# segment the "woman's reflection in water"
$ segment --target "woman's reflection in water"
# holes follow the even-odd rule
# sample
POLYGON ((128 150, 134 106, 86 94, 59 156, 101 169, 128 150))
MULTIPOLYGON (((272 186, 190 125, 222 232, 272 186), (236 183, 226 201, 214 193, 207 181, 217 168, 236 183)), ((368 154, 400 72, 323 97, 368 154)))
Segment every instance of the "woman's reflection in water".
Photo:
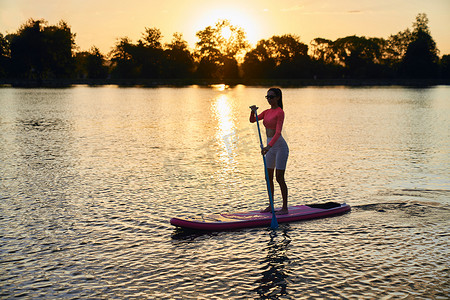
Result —
POLYGON ((255 290, 259 295, 261 299, 278 299, 279 297, 287 294, 288 277, 289 277, 285 269, 286 265, 290 262, 287 256, 288 247, 291 241, 290 237, 287 235, 290 228, 288 224, 282 227, 277 231, 270 231, 270 240, 266 249, 267 251, 267 255, 265 259, 261 261, 262 278, 255 282, 259 285, 255 290))

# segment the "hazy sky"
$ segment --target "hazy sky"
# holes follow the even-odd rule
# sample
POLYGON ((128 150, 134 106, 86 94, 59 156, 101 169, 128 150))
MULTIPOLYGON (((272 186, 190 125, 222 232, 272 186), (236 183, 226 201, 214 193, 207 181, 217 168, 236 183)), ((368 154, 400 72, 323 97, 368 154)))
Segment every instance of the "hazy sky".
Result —
POLYGON ((233 24, 241 27, 246 31, 248 40, 254 45, 260 39, 287 33, 299 35, 303 43, 309 44, 312 39, 319 37, 333 40, 350 35, 386 38, 390 35, 411 27, 418 13, 426 13, 429 19, 429 26, 441 55, 450 53, 450 0, 272 0, 227 0, 221 1, 209 0, 112 0, 0 0, 0 33, 14 33, 20 25, 30 18, 47 20, 50 24, 55 24, 61 19, 65 20, 76 34, 76 43, 80 50, 87 50, 95 44, 104 53, 109 52, 119 38, 128 36, 134 43, 140 38, 146 27, 156 27, 162 31, 164 42, 169 42, 174 32, 180 32, 193 48, 197 40, 195 33, 209 25, 214 25, 218 19, 229 19, 233 24))

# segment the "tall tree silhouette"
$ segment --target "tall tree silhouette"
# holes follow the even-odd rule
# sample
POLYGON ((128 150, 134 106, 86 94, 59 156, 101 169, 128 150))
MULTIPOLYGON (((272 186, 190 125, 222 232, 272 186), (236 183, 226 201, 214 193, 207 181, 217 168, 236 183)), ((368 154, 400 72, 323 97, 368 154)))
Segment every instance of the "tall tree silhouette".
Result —
POLYGON ((409 28, 408 28, 403 31, 401 31, 394 35, 390 35, 384 42, 382 45, 382 62, 384 67, 388 69, 391 76, 398 76, 400 66, 407 49, 412 40, 412 33, 409 28))
POLYGON ((30 19, 12 36, 11 45, 11 61, 13 70, 13 75, 20 78, 33 79, 66 78, 70 76, 74 68, 74 61, 72 55, 72 50, 75 45, 74 39, 75 35, 71 33, 71 29, 66 22, 60 21, 57 25, 51 26, 44 26, 47 22, 43 20, 36 20, 30 19))
POLYGON ((138 41, 138 44, 135 48, 135 52, 134 57, 140 68, 140 78, 160 78, 162 73, 162 67, 164 63, 165 59, 161 41, 162 37, 161 32, 158 28, 145 28, 142 39, 138 41))
POLYGON ((172 41, 166 45, 166 51, 165 49, 166 59, 166 65, 163 70, 164 70, 164 77, 169 78, 186 78, 192 75, 194 68, 194 60, 193 56, 189 50, 187 41, 184 40, 181 33, 174 33, 172 41))
POLYGON ((196 55, 199 63, 197 73, 199 77, 226 78, 234 78, 238 77, 238 61, 248 48, 248 43, 246 39, 244 30, 242 28, 232 25, 229 20, 220 20, 213 26, 208 26, 203 30, 197 32, 196 35, 199 40, 196 44, 196 55))
POLYGON ((402 73, 405 77, 420 78, 428 78, 437 76, 438 60, 439 60, 438 53, 435 42, 431 36, 428 24, 428 19, 425 13, 417 15, 415 24, 413 24, 412 41, 408 46, 402 62, 401 69, 402 73))
POLYGON ((119 39, 110 54, 112 63, 112 71, 111 75, 115 78, 138 78, 140 75, 140 70, 135 58, 135 46, 128 37, 124 37, 119 39))

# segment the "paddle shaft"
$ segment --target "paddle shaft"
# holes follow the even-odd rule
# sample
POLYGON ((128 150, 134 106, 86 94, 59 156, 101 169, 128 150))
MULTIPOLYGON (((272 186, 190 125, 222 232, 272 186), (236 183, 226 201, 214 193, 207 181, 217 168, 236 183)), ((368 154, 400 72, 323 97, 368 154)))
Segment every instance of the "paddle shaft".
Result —
MULTIPOLYGON (((265 176, 269 198, 272 214, 271 228, 275 230, 278 226, 278 223, 276 218, 274 206, 273 195, 271 189, 271 188, 267 166, 265 155, 262 155, 264 164, 265 176)), ((261 135, 257 111, 255 109, 254 114, 255 114, 259 137, 261 150, 264 148, 261 135)))

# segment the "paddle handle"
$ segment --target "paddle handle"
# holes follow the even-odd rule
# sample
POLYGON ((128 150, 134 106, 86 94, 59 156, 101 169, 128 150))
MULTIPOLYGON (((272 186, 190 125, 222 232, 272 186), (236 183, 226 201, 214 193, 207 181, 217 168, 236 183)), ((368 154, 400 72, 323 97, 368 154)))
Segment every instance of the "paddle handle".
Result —
MULTIPOLYGON (((269 198, 272 214, 271 228, 274 229, 278 228, 278 224, 275 213, 273 197, 270 184, 269 177, 265 155, 262 154, 264 164, 265 176, 269 198)), ((261 135, 257 111, 255 108, 255 110, 251 110, 254 112, 256 120, 259 138, 261 150, 264 148, 261 135)))

